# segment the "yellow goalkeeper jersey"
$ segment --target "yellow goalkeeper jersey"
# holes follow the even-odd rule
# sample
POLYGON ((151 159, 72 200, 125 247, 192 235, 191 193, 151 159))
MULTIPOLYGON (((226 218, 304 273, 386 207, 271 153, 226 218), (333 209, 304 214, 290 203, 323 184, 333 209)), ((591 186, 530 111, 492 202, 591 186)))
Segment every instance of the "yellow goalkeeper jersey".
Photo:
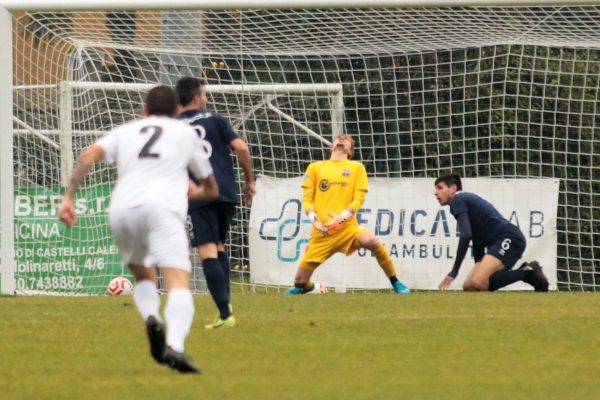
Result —
MULTIPOLYGON (((368 180, 364 165, 360 162, 348 160, 323 160, 325 161, 314 162, 309 165, 303 178, 301 185, 304 190, 303 201, 304 210, 314 209, 322 223, 326 223, 332 218, 328 215, 329 211, 338 214, 350 207, 357 212, 363 204, 368 188, 368 180)), ((347 226, 357 224, 354 214, 347 222, 347 226)))

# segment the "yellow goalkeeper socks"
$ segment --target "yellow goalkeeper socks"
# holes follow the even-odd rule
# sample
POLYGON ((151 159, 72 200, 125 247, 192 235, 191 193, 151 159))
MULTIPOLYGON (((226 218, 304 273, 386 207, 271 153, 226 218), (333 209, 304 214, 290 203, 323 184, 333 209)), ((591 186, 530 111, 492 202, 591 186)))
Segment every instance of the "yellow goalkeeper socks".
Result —
POLYGON ((393 262, 386 248, 381 244, 373 253, 378 263, 385 273, 388 278, 396 275, 396 270, 393 262))

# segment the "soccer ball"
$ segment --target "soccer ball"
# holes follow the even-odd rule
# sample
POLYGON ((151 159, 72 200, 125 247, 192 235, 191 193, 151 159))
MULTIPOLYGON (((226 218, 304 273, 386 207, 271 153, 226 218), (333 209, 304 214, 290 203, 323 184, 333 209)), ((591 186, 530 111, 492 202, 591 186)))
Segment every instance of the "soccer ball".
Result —
POLYGON ((329 291, 328 290, 326 286, 323 282, 314 281, 314 289, 306 294, 325 294, 329 291))
POLYGON ((115 296, 124 295, 131 295, 133 292, 133 286, 131 282, 126 278, 121 276, 122 277, 117 277, 111 280, 108 286, 107 290, 108 294, 115 296))

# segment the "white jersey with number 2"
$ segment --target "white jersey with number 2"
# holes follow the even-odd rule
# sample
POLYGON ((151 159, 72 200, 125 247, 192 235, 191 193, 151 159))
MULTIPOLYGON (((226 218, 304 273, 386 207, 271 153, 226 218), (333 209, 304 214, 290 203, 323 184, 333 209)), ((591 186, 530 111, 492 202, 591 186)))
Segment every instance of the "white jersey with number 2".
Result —
POLYGON ((174 211, 182 218, 185 218, 188 202, 187 196, 189 179, 188 170, 198 179, 207 178, 213 171, 208 156, 202 145, 202 141, 188 124, 172 118, 160 116, 149 116, 120 126, 104 137, 98 140, 96 144, 102 147, 106 153, 105 160, 110 163, 116 162, 118 175, 116 186, 112 194, 110 209, 116 210, 152 204, 174 211))

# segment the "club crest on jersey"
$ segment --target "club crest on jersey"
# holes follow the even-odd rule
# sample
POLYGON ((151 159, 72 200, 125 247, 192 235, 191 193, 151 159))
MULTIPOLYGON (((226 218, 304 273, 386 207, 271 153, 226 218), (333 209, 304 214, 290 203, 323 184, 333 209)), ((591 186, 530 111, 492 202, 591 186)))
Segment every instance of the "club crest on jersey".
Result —
POLYGON ((327 191, 330 187, 330 184, 328 180, 326 179, 324 179, 319 182, 319 189, 323 192, 327 191))
POLYGON ((347 170, 343 170, 342 173, 343 176, 346 177, 350 176, 351 172, 352 171, 345 169, 347 170))

